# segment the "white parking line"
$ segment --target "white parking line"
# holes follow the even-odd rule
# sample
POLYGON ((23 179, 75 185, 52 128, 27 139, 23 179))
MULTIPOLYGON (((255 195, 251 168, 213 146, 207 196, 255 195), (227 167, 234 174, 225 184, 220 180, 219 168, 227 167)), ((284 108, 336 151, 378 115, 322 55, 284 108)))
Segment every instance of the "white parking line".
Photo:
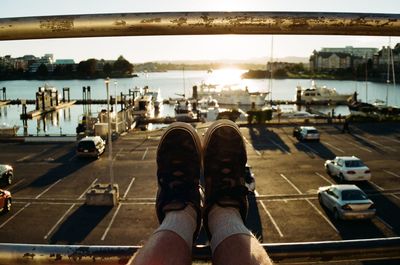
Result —
POLYGON ((135 180, 135 178, 134 176, 131 180, 130 184, 128 185, 127 189, 124 194, 123 197, 123 199, 125 199, 132 185, 135 180))
POLYGON ((376 184, 370 180, 368 182, 371 184, 380 191, 384 191, 384 189, 376 184))
POLYGON ((110 222, 103 235, 101 238, 102 242, 104 240, 113 223, 121 207, 121 204, 119 204, 110 222))
MULTIPOLYGON (((351 145, 357 148, 361 149, 370 153, 372 153, 372 151, 371 150, 361 146, 349 141, 346 142, 346 143, 351 145)), ((341 141, 345 140, 344 139, 339 137, 335 135, 329 135, 333 138, 337 139, 341 141)))
POLYGON ((280 145, 271 139, 270 140, 271 142, 283 152, 287 154, 287 155, 291 155, 291 153, 286 150, 280 145))
POLYGON ((12 189, 20 184, 26 180, 24 179, 22 179, 17 182, 8 187, 8 190, 12 190, 12 189))
POLYGON ((34 198, 37 199, 39 198, 53 187, 61 181, 63 180, 61 179, 60 179, 54 183, 46 189, 41 193, 34 198))
POLYGON ((390 195, 399 200, 400 200, 400 197, 394 194, 392 194, 390 195))
POLYGON ((247 138, 243 136, 243 138, 246 144, 250 146, 252 150, 254 150, 258 156, 262 156, 261 152, 260 152, 253 147, 247 139, 247 138))
POLYGON ((74 207, 77 204, 72 204, 71 206, 63 215, 49 231, 44 237, 44 239, 47 239, 49 235, 53 233, 53 232, 59 225, 69 213, 74 207))
POLYGON ((398 178, 400 178, 400 175, 397 174, 393 172, 386 170, 382 170, 385 172, 389 174, 398 178))
POLYGON ((98 178, 96 178, 89 186, 78 198, 78 200, 82 199, 84 197, 87 192, 94 184, 95 183, 97 182, 98 178))
POLYGON ((319 209, 308 199, 305 200, 314 208, 314 209, 329 225, 330 226, 338 233, 339 233, 339 232, 333 224, 319 209))
POLYGON ((372 153, 372 151, 371 150, 361 146, 355 144, 351 142, 346 142, 349 144, 355 147, 366 151, 370 153, 372 153))
MULTIPOLYGON (((267 209, 263 201, 262 200, 258 200, 260 203, 262 207, 268 216, 272 223, 275 228, 280 236, 281 237, 283 237, 284 236, 274 219, 270 213, 267 209)), ((260 195, 258 193, 255 189, 254 194, 255 192, 256 197, 260 195)))
POLYGON ((391 230, 393 230, 393 227, 388 224, 388 223, 378 216, 376 216, 376 218, 391 230))
POLYGON ((0 229, 2 228, 10 221, 14 218, 21 212, 25 209, 30 205, 32 204, 30 203, 28 203, 19 210, 9 218, 3 223, 0 225, 0 229))
POLYGON ((357 137, 367 142, 368 142, 372 143, 381 148, 385 148, 390 150, 396 152, 396 149, 392 148, 388 146, 383 145, 375 141, 359 135, 357 133, 356 137, 357 137))
POLYGON ((148 151, 148 147, 147 147, 142 157, 142 160, 144 160, 146 155, 148 151))
POLYGON ((317 172, 314 173, 330 184, 333 185, 334 183, 319 173, 317 172))
POLYGON ((323 143, 330 147, 342 153, 345 153, 345 151, 339 148, 334 146, 334 145, 327 143, 329 142, 325 142, 323 143))
POLYGON ((312 152, 316 154, 317 155, 319 155, 319 152, 305 144, 306 143, 301 143, 299 144, 305 147, 311 151, 312 152))
POLYGON ((75 154, 70 158, 67 160, 70 162, 76 158, 78 156, 75 154))
POLYGON ((384 136, 379 136, 381 137, 391 141, 393 141, 397 143, 400 143, 400 141, 396 139, 394 139, 390 137, 384 136))
POLYGON ((289 179, 284 175, 282 174, 279 175, 286 180, 299 194, 303 194, 289 179))
POLYGON ((40 156, 41 155, 45 153, 46 151, 47 153, 48 148, 43 149, 41 152, 37 153, 34 153, 21 158, 15 161, 18 162, 23 162, 34 157, 40 156))

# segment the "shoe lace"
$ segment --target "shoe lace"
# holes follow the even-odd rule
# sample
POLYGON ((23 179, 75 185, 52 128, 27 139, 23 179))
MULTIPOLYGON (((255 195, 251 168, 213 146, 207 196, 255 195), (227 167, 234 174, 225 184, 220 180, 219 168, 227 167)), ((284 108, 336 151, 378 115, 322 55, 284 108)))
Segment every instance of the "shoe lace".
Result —
POLYGON ((163 187, 169 198, 173 198, 177 201, 187 201, 191 197, 193 190, 196 186, 190 177, 192 173, 191 170, 191 163, 187 163, 187 159, 182 159, 176 156, 169 165, 169 168, 164 172, 159 180, 160 185, 163 187))
POLYGON ((247 189, 241 183, 240 177, 241 178, 243 173, 239 172, 241 168, 236 162, 229 159, 222 159, 219 163, 219 168, 221 168, 220 172, 220 176, 218 184, 219 196, 223 197, 226 196, 234 197, 238 197, 242 196, 247 193, 247 189))

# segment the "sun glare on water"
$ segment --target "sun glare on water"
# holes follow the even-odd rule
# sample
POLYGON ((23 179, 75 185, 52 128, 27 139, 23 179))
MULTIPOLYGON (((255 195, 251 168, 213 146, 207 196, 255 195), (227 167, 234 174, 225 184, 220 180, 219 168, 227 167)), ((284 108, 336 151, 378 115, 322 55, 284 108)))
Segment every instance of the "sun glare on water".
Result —
POLYGON ((244 70, 232 68, 224 68, 222 69, 218 69, 214 70, 208 74, 209 76, 207 79, 207 83, 211 84, 224 85, 238 85, 242 82, 241 75, 246 71, 244 70))

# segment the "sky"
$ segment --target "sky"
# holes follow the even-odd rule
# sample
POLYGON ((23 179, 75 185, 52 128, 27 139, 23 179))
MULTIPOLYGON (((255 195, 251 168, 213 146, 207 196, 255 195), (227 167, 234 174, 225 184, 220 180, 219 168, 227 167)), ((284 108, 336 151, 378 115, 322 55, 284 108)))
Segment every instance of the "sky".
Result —
MULTIPOLYGON (((207 60, 222 61, 226 59, 243 60, 257 58, 268 58, 272 55, 276 59, 290 56, 303 57, 309 57, 314 50, 319 50, 323 47, 343 47, 347 46, 380 48, 389 44, 389 37, 335 36, 273 35, 273 49, 271 49, 271 35, 207 35, 205 36, 147 36, 88 38, 32 40, 6 41, 0 41, 0 56, 10 55, 16 57, 31 54, 37 56, 41 56, 47 53, 53 53, 56 59, 73 59, 77 62, 90 58, 105 59, 116 59, 120 54, 133 63, 156 61, 191 60, 207 60)), ((374 13, 400 13, 400 0, 333 0, 196 0, 91 0, 0 0, 0 18, 53 15, 109 13, 192 11, 269 11, 298 12, 304 11, 315 12, 351 12, 374 13)), ((400 41, 400 37, 392 37, 390 41, 392 47, 400 41)))

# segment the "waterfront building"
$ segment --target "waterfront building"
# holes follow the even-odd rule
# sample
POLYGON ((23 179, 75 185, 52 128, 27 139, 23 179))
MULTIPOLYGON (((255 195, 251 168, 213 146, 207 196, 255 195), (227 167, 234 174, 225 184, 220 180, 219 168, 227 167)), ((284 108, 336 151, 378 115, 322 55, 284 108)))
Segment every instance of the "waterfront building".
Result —
POLYGON ((359 47, 347 46, 343 48, 331 48, 323 47, 321 50, 321 52, 340 53, 346 53, 352 55, 350 56, 354 56, 366 58, 372 58, 374 55, 378 50, 377 48, 365 47, 359 47))
POLYGON ((372 59, 375 54, 377 53, 378 49, 374 48, 363 47, 359 48, 350 46, 347 46, 343 48, 329 48, 325 47, 318 51, 314 50, 312 55, 310 57, 310 70, 316 72, 346 69, 355 68, 369 59, 372 59))

